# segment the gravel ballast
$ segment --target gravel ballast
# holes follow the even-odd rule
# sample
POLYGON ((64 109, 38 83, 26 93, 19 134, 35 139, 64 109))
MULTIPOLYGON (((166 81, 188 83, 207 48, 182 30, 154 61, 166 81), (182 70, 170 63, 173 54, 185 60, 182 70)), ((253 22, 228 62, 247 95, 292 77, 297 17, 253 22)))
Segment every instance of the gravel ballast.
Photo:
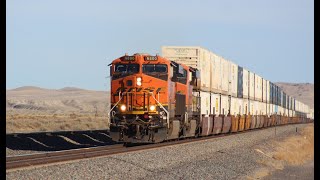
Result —
POLYGON ((160 179, 250 179, 253 172, 260 168, 266 168, 266 166, 258 162, 265 161, 271 162, 275 160, 267 154, 262 153, 256 150, 258 149, 265 153, 271 146, 268 145, 270 141, 280 139, 288 136, 297 134, 296 127, 300 130, 309 124, 301 124, 297 125, 290 125, 267 129, 239 134, 197 142, 154 149, 102 157, 72 162, 47 166, 11 171, 7 172, 7 179, 85 179, 160 179))

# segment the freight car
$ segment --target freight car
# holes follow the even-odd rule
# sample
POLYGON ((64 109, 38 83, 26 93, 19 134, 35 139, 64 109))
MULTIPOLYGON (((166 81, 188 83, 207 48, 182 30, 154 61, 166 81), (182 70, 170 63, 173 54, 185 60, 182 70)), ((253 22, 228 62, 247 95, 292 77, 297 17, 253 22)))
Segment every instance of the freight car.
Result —
POLYGON ((305 109, 301 103, 288 96, 275 85, 261 77, 204 49, 196 47, 163 47, 164 57, 158 55, 154 56, 137 53, 131 56, 125 55, 116 59, 110 64, 111 86, 111 108, 109 112, 110 118, 110 135, 114 141, 129 143, 156 143, 166 140, 215 134, 236 132, 245 130, 291 123, 309 122, 310 118, 306 118, 307 112, 296 110, 295 103, 305 109))

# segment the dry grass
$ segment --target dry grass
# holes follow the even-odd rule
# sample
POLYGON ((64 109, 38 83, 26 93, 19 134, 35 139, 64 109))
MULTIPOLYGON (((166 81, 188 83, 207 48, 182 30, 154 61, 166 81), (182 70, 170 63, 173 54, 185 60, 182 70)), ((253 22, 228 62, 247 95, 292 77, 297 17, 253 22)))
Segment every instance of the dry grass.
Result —
POLYGON ((294 135, 286 138, 280 141, 272 141, 271 146, 265 147, 260 147, 265 149, 264 152, 260 149, 256 149, 256 151, 264 155, 267 158, 258 159, 257 162, 264 165, 264 168, 259 169, 253 173, 250 177, 248 175, 247 179, 260 179, 271 174, 272 171, 277 170, 283 170, 286 164, 291 165, 297 166, 298 165, 302 165, 313 159, 314 155, 314 125, 310 124, 302 130, 298 135, 294 135))
POLYGON ((283 160, 287 162, 291 165, 299 165, 303 164, 307 161, 311 160, 314 156, 314 126, 313 125, 307 127, 302 130, 301 135, 297 136, 290 137, 284 141, 282 142, 277 142, 277 147, 276 151, 273 156, 274 159, 279 160, 283 160))

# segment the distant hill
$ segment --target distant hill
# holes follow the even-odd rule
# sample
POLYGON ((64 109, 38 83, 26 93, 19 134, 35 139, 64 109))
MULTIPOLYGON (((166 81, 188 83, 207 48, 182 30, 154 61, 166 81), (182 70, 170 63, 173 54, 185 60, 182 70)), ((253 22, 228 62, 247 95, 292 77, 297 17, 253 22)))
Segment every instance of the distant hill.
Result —
POLYGON ((291 96, 300 101, 308 105, 312 108, 314 108, 314 84, 308 83, 289 83, 279 82, 274 84, 278 85, 278 86, 286 93, 290 96, 291 96))
MULTIPOLYGON (((6 91, 6 108, 7 112, 14 113, 48 113, 52 114, 67 113, 90 113, 90 114, 94 113, 105 114, 109 108, 110 102, 110 95, 108 91, 98 91, 82 89, 74 87, 66 87, 58 90, 54 89, 48 89, 32 86, 25 86, 6 91)), ((277 85, 284 90, 287 94, 308 105, 313 108, 314 106, 314 84, 306 83, 286 83, 278 82, 277 85)))
POLYGON ((6 108, 7 112, 12 113, 18 113, 29 114, 35 113, 56 114, 81 113, 90 114, 95 113, 104 114, 106 113, 110 103, 109 92, 107 91, 101 91, 87 90, 74 87, 66 87, 58 90, 54 89, 48 89, 32 86, 25 86, 14 89, 8 90, 6 92, 6 108))
POLYGON ((58 90, 65 91, 85 91, 85 89, 82 89, 74 87, 65 87, 58 90))
POLYGON ((23 86, 21 87, 9 90, 10 91, 31 91, 36 90, 34 91, 41 90, 50 90, 48 89, 42 88, 34 86, 23 86))

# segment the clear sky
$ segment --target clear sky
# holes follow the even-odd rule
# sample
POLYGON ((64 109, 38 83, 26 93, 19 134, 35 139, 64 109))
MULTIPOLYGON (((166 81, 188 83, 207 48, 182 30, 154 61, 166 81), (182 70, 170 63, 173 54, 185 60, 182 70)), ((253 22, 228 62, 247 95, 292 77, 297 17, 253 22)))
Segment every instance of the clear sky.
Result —
POLYGON ((143 0, 91 0, 56 0, 52 1, 34 0, 7 0, 6 47, 6 73, 7 89, 16 88, 22 86, 36 86, 56 89, 71 86, 88 89, 99 90, 109 89, 109 69, 108 64, 113 60, 127 53, 142 52, 152 54, 161 53, 161 46, 166 45, 189 46, 202 46, 273 82, 285 82, 314 83, 314 2, 310 0, 212 0, 163 0, 159 1, 143 0))

